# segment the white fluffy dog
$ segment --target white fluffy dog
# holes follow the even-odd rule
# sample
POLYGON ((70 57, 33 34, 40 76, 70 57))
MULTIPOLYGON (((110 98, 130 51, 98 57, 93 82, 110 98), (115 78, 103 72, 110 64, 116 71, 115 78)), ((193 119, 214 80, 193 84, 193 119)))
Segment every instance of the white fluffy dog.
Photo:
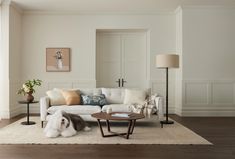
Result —
POLYGON ((83 130, 88 131, 90 130, 90 128, 86 126, 86 124, 84 120, 78 115, 67 113, 63 111, 59 110, 52 115, 50 117, 46 126, 44 130, 46 137, 53 138, 60 136, 67 137, 73 136, 77 134, 77 131, 83 130))

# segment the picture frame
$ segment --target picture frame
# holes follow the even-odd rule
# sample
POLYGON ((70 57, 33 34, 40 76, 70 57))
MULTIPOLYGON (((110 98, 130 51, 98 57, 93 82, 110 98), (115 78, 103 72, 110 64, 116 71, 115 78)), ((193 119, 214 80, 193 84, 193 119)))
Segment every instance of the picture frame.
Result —
POLYGON ((69 72, 70 70, 70 48, 46 48, 46 72, 69 72))

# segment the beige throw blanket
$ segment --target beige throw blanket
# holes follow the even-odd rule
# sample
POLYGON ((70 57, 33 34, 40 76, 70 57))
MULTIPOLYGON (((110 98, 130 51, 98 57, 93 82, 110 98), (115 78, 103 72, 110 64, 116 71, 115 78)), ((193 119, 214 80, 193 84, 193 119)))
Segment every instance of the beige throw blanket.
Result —
MULTIPOLYGON (((160 112, 159 111, 159 95, 157 94, 153 94, 155 95, 148 96, 146 100, 141 104, 133 104, 129 106, 130 111, 136 113, 143 113, 146 117, 150 118, 152 114, 160 112)), ((160 116, 161 118, 161 115, 160 116)))

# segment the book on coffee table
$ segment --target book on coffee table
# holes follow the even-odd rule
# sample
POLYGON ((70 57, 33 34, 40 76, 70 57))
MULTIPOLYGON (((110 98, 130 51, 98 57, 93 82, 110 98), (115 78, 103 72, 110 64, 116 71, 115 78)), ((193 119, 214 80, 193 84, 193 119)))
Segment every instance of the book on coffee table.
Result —
POLYGON ((128 118, 129 116, 129 114, 127 113, 115 113, 110 116, 115 117, 121 117, 128 118))

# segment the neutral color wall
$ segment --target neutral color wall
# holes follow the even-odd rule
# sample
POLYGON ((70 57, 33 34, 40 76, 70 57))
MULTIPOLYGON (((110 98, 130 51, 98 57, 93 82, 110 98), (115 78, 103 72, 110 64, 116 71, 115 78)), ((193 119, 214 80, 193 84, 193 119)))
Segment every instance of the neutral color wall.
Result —
POLYGON ((178 55, 179 53, 179 67, 176 72, 175 85, 175 113, 179 115, 183 114, 182 113, 182 102, 183 94, 182 90, 183 68, 183 61, 184 59, 182 47, 183 47, 183 41, 182 43, 183 37, 183 12, 181 7, 178 7, 176 10, 176 46, 176 51, 178 55))
POLYGON ((235 57, 235 44, 234 46, 235 38, 235 9, 206 7, 204 8, 187 8, 183 9, 183 44, 184 42, 183 48, 185 52, 184 57, 184 65, 188 66, 184 68, 184 73, 183 77, 186 79, 209 79, 207 80, 216 79, 235 79, 235 74, 233 69, 232 69, 235 65, 234 61, 235 57))
POLYGON ((20 107, 17 102, 20 98, 16 94, 17 89, 20 87, 21 79, 21 62, 20 58, 21 50, 21 14, 19 10, 9 4, 8 0, 7 2, 3 3, 1 7, 1 52, 0 56, 1 64, 0 69, 1 74, 0 89, 1 87, 0 94, 0 117, 5 118, 9 118, 16 115, 20 114, 22 112, 20 107))
POLYGON ((183 7, 183 34, 183 43, 182 47, 183 51, 183 73, 182 77, 183 81, 183 96, 182 100, 183 104, 182 115, 189 116, 235 116, 235 73, 234 71, 235 65, 234 61, 235 57, 235 8, 230 8, 220 7, 183 7))
POLYGON ((1 4, 1 42, 0 61, 0 89, 0 117, 5 118, 9 118, 10 116, 9 97, 9 15, 10 17, 9 11, 10 9, 8 4, 1 4))
POLYGON ((18 9, 13 6, 10 6, 9 15, 10 15, 9 24, 9 37, 10 41, 9 46, 9 84, 10 82, 9 88, 10 90, 9 94, 10 98, 9 104, 10 102, 10 115, 11 117, 17 115, 23 111, 21 111, 21 107, 17 102, 20 98, 20 96, 16 94, 17 90, 22 86, 21 83, 21 61, 21 48, 22 42, 21 44, 22 39, 21 35, 22 31, 22 23, 21 25, 22 19, 21 10, 18 9))
MULTIPOLYGON (((1 53, 1 88, 3 88, 0 95, 1 109, 2 116, 9 117, 25 111, 25 106, 19 106, 17 103, 19 96, 14 95, 16 91, 26 79, 38 78, 44 81, 43 86, 38 89, 35 95, 36 99, 45 94, 46 90, 56 87, 66 88, 85 87, 96 87, 95 71, 96 41, 95 42, 96 29, 149 29, 149 48, 150 56, 149 60, 150 74, 150 87, 156 92, 165 95, 165 71, 156 69, 155 64, 155 55, 160 53, 177 52, 181 57, 181 68, 176 70, 170 70, 170 98, 169 96, 170 111, 186 116, 235 116, 235 74, 233 70, 234 66, 235 47, 234 43, 235 39, 235 12, 233 8, 215 7, 198 7, 185 7, 176 11, 176 15, 171 13, 167 14, 141 15, 100 15, 56 14, 29 13, 21 16, 19 11, 13 7, 5 7, 1 17, 4 22, 2 25, 3 35, 1 53), (66 73, 50 72, 45 72, 45 49, 48 47, 67 47, 71 48, 71 72, 66 73)), ((31 106, 31 112, 39 112, 39 105, 37 104, 31 106)))
MULTIPOLYGON (((21 71, 22 75, 22 80, 36 78, 42 79, 44 82, 42 87, 38 91, 36 98, 45 95, 46 90, 55 87, 95 87, 96 79, 95 79, 96 39, 96 29, 148 29, 150 37, 150 50, 150 77, 151 85, 154 89, 153 92, 159 92, 164 94, 164 88, 165 72, 162 70, 157 70, 155 66, 155 55, 161 53, 171 52, 175 51, 175 17, 173 13, 150 15, 86 15, 68 14, 64 15, 58 14, 37 14, 31 13, 23 16, 22 27, 23 31, 22 38, 22 52, 21 57, 22 67, 21 71), (45 72, 45 49, 48 47, 67 47, 71 48, 71 72, 64 73, 54 72, 45 72)), ((174 106, 174 93, 171 93, 172 97, 170 103, 174 106)), ((33 112, 38 112, 38 105, 32 108, 33 112)), ((174 90, 174 83, 172 83, 171 89, 174 90)), ((174 79, 174 74, 172 74, 172 79, 174 79)))

